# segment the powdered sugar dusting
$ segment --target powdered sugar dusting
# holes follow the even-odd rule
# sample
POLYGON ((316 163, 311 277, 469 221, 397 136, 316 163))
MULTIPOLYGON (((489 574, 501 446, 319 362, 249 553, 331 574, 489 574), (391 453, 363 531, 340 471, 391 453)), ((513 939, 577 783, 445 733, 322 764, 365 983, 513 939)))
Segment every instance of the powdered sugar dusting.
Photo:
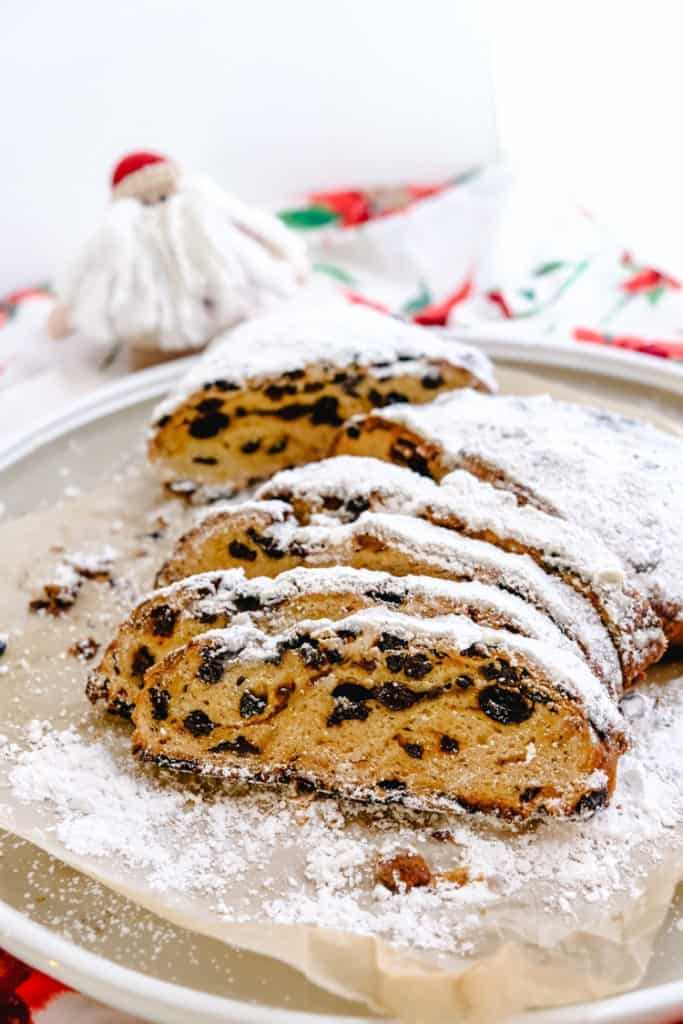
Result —
POLYGON ((337 366, 384 364, 373 369, 380 376, 392 376, 400 372, 420 376, 428 372, 435 362, 443 360, 467 370, 492 391, 496 388, 492 367, 486 356, 469 346, 439 337, 427 330, 365 308, 343 302, 331 302, 310 306, 296 303, 276 313, 250 320, 219 337, 181 382, 176 391, 155 410, 154 420, 171 413, 191 395, 206 383, 221 378, 241 387, 306 366, 318 364, 337 366))
POLYGON ((630 678, 640 673, 650 661, 657 660, 666 644, 660 623, 643 594, 633 586, 633 574, 627 581, 624 563, 596 534, 575 523, 569 530, 566 523, 532 506, 519 506, 513 495, 497 489, 466 472, 458 470, 445 478, 441 486, 404 468, 369 458, 341 456, 276 474, 256 491, 257 497, 271 498, 286 497, 308 503, 319 523, 321 516, 343 520, 354 519, 358 508, 366 507, 369 499, 374 510, 425 518, 438 524, 456 523, 458 531, 468 535, 489 534, 538 553, 545 567, 561 575, 572 573, 595 595, 610 624, 610 633, 630 678), (331 509, 328 498, 335 499, 331 509))
MULTIPOLYGON (((486 542, 468 538, 420 519, 413 519, 405 515, 365 512, 353 523, 341 525, 325 516, 314 516, 309 526, 299 527, 290 507, 285 502, 269 501, 260 506, 261 511, 273 506, 275 523, 261 530, 263 536, 276 541, 279 548, 305 554, 306 565, 353 564, 355 553, 362 550, 364 538, 373 538, 385 546, 407 554, 425 566, 425 572, 482 582, 512 592, 545 613, 562 632, 578 646, 602 681, 617 693, 621 686, 621 669, 614 645, 598 613, 591 604, 568 585, 544 572, 529 556, 505 552, 486 542)), ((215 513, 203 523, 206 531, 222 532, 226 525, 220 514, 215 513)), ((230 507, 226 512, 227 518, 238 517, 244 509, 253 510, 259 507, 256 501, 230 507)))
POLYGON ((523 600, 498 588, 476 581, 458 582, 432 577, 411 575, 396 577, 388 573, 340 566, 325 568, 294 568, 275 577, 258 577, 247 579, 242 569, 196 574, 154 592, 145 599, 177 602, 181 615, 201 618, 223 614, 248 617, 249 613, 239 610, 253 597, 261 611, 266 612, 284 606, 302 596, 348 593, 393 605, 419 600, 426 614, 446 605, 454 610, 472 608, 485 612, 493 619, 499 618, 524 635, 542 640, 556 647, 572 651, 573 646, 547 617, 523 600))

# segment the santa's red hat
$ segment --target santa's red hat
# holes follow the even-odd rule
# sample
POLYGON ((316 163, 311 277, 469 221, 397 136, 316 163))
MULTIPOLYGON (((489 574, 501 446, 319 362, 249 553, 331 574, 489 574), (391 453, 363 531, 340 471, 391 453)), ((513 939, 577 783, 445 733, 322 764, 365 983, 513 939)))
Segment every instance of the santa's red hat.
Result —
POLYGON ((139 151, 127 155, 118 162, 113 171, 111 181, 112 188, 114 188, 127 177, 132 174, 151 164, 168 163, 168 158, 156 153, 145 151, 139 151))

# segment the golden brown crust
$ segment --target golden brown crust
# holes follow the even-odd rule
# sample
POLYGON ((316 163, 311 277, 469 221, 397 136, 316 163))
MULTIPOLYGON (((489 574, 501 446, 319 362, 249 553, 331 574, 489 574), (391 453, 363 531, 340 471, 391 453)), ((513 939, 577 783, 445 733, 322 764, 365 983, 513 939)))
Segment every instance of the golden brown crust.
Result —
POLYGON ((134 750, 144 759, 178 770, 271 783, 301 778, 318 790, 363 799, 404 802, 423 809, 453 806, 525 818, 538 814, 563 815, 595 809, 607 802, 614 786, 617 761, 624 744, 622 734, 596 733, 580 703, 568 696, 529 655, 509 654, 511 637, 502 631, 481 631, 488 641, 461 649, 462 642, 421 633, 416 619, 409 639, 378 626, 357 627, 360 614, 334 626, 283 635, 261 655, 232 645, 233 630, 205 634, 172 653, 148 672, 135 712, 134 750))

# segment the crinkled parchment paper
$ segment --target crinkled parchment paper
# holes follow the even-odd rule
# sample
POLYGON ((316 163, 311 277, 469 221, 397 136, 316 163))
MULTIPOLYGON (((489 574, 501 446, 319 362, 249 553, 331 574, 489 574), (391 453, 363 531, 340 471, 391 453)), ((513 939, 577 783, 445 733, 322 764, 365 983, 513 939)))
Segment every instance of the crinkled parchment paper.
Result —
POLYGON ((632 750, 622 759, 617 792, 610 808, 588 821, 541 824, 519 831, 462 815, 423 816, 363 809, 349 804, 199 782, 141 767, 129 753, 130 728, 91 708, 82 694, 90 666, 68 652, 75 643, 91 638, 104 644, 135 598, 149 588, 156 568, 192 513, 178 502, 166 502, 138 454, 127 469, 101 490, 4 526, 0 534, 0 634, 8 634, 8 647, 0 662, 0 825, 176 924, 291 963, 320 985, 399 1019, 419 1022, 499 1020, 517 1010, 601 997, 635 986, 645 971, 656 935, 683 874, 683 760, 677 751, 683 726, 683 668, 673 662, 659 667, 625 706, 633 731, 632 750), (374 858, 404 848, 425 856, 439 880, 433 888, 394 894, 374 885, 374 858), (110 559, 111 580, 82 577, 75 605, 59 617, 29 612, 28 605, 47 581, 98 565, 97 558, 110 559), (446 872, 466 866, 471 881, 459 888, 446 879, 446 872))

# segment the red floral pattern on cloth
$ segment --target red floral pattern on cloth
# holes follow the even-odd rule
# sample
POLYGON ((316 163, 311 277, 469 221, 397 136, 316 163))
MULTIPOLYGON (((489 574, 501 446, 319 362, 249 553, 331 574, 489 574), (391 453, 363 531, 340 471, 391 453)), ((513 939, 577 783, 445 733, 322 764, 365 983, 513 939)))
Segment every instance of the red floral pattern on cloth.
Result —
POLYGON ((448 188, 451 182, 435 184, 411 184, 395 188, 381 188, 365 190, 349 190, 318 192, 309 195, 304 206, 279 212, 282 220, 296 229, 316 228, 331 224, 346 228, 353 227, 377 218, 402 212, 419 200, 438 194, 448 188))
POLYGON ((142 1020, 110 1009, 74 991, 55 980, 23 963, 8 953, 0 950, 0 1024, 142 1024, 142 1020))
POLYGON ((65 986, 41 973, 32 969, 6 952, 0 951, 0 1024, 37 1024, 34 1014, 44 1009, 61 993, 70 991, 65 986))
MULTIPOLYGON (((670 293, 682 290, 680 282, 659 268, 638 264, 629 252, 620 252, 605 235, 605 251, 614 250, 611 279, 605 282, 597 303, 593 294, 589 303, 577 292, 583 275, 590 276, 595 259, 583 256, 572 260, 551 252, 549 239, 547 257, 537 263, 512 284, 497 283, 494 287, 479 278, 476 267, 452 281, 452 287, 444 292, 442 285, 437 289, 430 283, 416 282, 417 296, 399 304, 388 302, 373 291, 372 282, 365 282, 347 257, 317 264, 314 268, 343 284, 354 286, 344 291, 349 300, 429 326, 459 326, 459 317, 453 312, 469 300, 476 300, 477 324, 484 334, 487 321, 527 322, 533 335, 533 319, 543 315, 543 328, 537 333, 550 341, 553 330, 565 340, 610 346, 661 358, 683 360, 683 302, 677 302, 671 313, 671 337, 656 324, 649 330, 630 331, 611 328, 610 321, 616 316, 621 318, 633 301, 641 303, 638 322, 648 320, 643 301, 652 309, 670 293), (560 300, 571 307, 573 294, 576 298, 575 324, 548 324, 560 300)), ((465 189, 475 176, 469 175, 451 181, 430 185, 408 185, 401 188, 311 193, 304 205, 281 212, 282 219, 296 230, 307 232, 308 237, 334 229, 367 229, 371 221, 407 212, 423 199, 439 196, 451 189, 465 189)), ((594 221, 589 212, 576 208, 576 219, 590 225, 594 221)), ((596 226, 587 249, 594 249, 601 230, 596 226)), ((499 329, 495 337, 506 336, 499 329)), ((604 264, 599 274, 606 275, 604 264)))

